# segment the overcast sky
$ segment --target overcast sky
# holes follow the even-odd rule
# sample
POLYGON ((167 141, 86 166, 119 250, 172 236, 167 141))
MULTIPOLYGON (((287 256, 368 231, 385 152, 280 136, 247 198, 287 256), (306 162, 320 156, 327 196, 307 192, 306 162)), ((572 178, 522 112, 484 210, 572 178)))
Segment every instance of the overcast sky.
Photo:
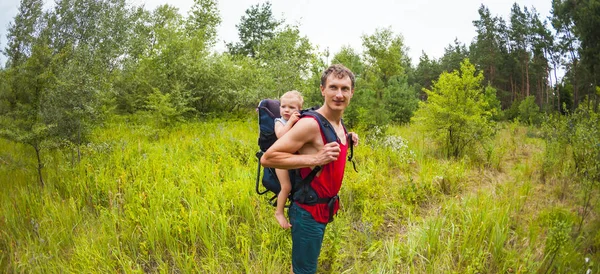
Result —
MULTIPOLYGON (((273 12, 277 19, 284 19, 289 24, 299 25, 301 34, 306 36, 321 50, 328 48, 333 56, 344 44, 362 52, 361 35, 372 34, 378 28, 391 27, 394 32, 403 36, 405 43, 409 48, 409 55, 415 65, 423 50, 431 57, 440 58, 443 54, 445 48, 456 39, 468 45, 476 35, 472 21, 479 19, 478 10, 481 4, 487 6, 493 15, 500 15, 507 20, 514 2, 495 0, 466 0, 458 1, 436 0, 404 1, 382 0, 331 0, 327 1, 311 0, 271 0, 273 12)), ((222 22, 218 30, 219 40, 215 49, 221 52, 224 48, 224 42, 238 41, 236 25, 247 8, 254 4, 266 2, 254 0, 219 0, 219 6, 222 22)), ((0 46, 3 50, 6 45, 6 32, 9 23, 13 21, 17 11, 19 0, 0 0, 0 46)), ((152 10, 159 5, 165 3, 178 7, 183 15, 186 15, 194 0, 129 0, 136 5, 145 4, 146 9, 152 10)), ((551 0, 524 0, 517 3, 522 7, 535 8, 543 20, 550 16, 551 0)), ((4 63, 6 58, 0 55, 0 63, 4 63)), ((46 6, 51 6, 52 0, 46 6)))

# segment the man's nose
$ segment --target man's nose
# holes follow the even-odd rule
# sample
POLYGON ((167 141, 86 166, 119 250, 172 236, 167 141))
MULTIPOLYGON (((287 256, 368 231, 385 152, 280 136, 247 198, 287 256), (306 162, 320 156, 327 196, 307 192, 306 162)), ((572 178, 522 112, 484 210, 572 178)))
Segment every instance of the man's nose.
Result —
POLYGON ((343 97, 342 91, 341 89, 337 89, 335 93, 335 96, 338 97, 343 97))

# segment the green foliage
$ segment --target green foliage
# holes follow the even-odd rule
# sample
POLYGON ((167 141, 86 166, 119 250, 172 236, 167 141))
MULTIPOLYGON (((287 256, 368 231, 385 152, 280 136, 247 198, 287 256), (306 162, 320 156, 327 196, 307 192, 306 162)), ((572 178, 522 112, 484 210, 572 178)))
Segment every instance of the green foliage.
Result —
POLYGON ((537 125, 540 123, 541 115, 539 107, 535 102, 535 96, 528 96, 522 101, 520 103, 518 107, 520 121, 522 121, 530 125, 537 125))
MULTIPOLYGON (((438 61, 434 59, 430 59, 428 55, 424 51, 419 59, 419 61, 415 73, 416 88, 421 94, 422 88, 431 89, 433 82, 437 80, 442 71, 440 65, 438 61)), ((420 93, 420 98, 425 99, 426 95, 423 91, 421 95, 420 93)))
POLYGON ((514 121, 518 116, 519 118, 519 110, 520 102, 516 101, 512 103, 509 108, 505 109, 503 112, 503 117, 508 121, 514 121))
POLYGON ((378 29, 373 35, 365 35, 362 37, 364 50, 364 67, 357 64, 356 56, 352 58, 352 52, 342 51, 336 58, 347 59, 360 69, 362 77, 357 83, 355 93, 359 95, 360 99, 353 100, 349 115, 351 123, 355 123, 368 130, 378 126, 384 126, 390 122, 403 123, 408 122, 417 106, 418 99, 413 87, 408 85, 406 72, 410 64, 402 36, 394 34, 391 29, 378 29))
POLYGON ((552 174, 557 171, 564 171, 568 172, 567 177, 574 175, 596 182, 600 179, 600 146, 600 115, 592 109, 588 109, 582 104, 575 112, 567 116, 555 115, 552 116, 544 122, 542 127, 548 147, 548 154, 546 158, 548 162, 548 172, 552 174), (555 165, 561 165, 568 164, 571 160, 573 165, 557 169, 555 165))
MULTIPOLYGON (((552 2, 552 24, 560 35, 558 36, 560 53, 568 59, 569 63, 569 70, 573 72, 571 82, 575 87, 574 95, 575 107, 584 96, 578 97, 579 92, 593 96, 595 92, 594 88, 600 80, 600 69, 597 61, 600 56, 600 18, 599 14, 600 6, 597 1, 583 1, 577 4, 562 0, 557 0, 552 2), (592 83, 591 87, 582 83, 592 83)), ((595 104, 600 104, 596 95, 595 104)))
POLYGON ((44 24, 42 14, 43 1, 39 0, 20 0, 18 15, 14 17, 14 21, 8 26, 7 39, 7 46, 3 52, 8 58, 7 67, 17 66, 23 63, 32 53, 33 48, 36 41, 37 35, 40 30, 42 24, 44 24))
POLYGON ((241 19, 239 25, 236 25, 240 42, 235 44, 231 43, 227 43, 227 48, 232 55, 237 55, 255 57, 257 49, 263 41, 269 40, 275 36, 277 27, 282 23, 275 19, 273 16, 271 8, 271 3, 267 1, 265 3, 253 5, 245 11, 245 15, 241 19))
POLYGON ((463 44, 456 38, 453 43, 448 45, 445 49, 444 55, 439 59, 439 65, 442 71, 451 72, 455 70, 459 70, 460 66, 464 59, 469 58, 469 52, 464 44, 463 44))
POLYGON ((409 86, 406 77, 397 76, 391 79, 383 93, 383 99, 386 103, 385 108, 389 114, 391 122, 400 123, 408 123, 414 112, 417 109, 419 100, 418 99, 417 94, 413 88, 409 86))
POLYGON ((545 244, 544 257, 544 265, 547 273, 551 269, 563 269, 563 271, 568 268, 561 265, 564 265, 555 261, 559 260, 564 260, 567 254, 565 254, 569 248, 568 245, 572 244, 571 231, 574 223, 574 219, 570 212, 563 209, 557 208, 541 215, 541 225, 546 228, 548 233, 545 244))
POLYGON ((374 34, 370 35, 364 35, 362 39, 365 52, 365 62, 367 65, 365 79, 372 79, 369 81, 373 82, 377 80, 381 81, 385 87, 394 76, 399 76, 404 75, 410 62, 408 55, 406 54, 407 50, 402 36, 394 34, 390 28, 376 30, 374 34))
POLYGON ((31 55, 21 63, 15 64, 6 70, 5 74, 6 84, 5 88, 0 91, 8 106, 0 119, 1 137, 31 146, 35 151, 38 162, 38 180, 43 186, 44 182, 41 171, 43 164, 40 157, 40 152, 44 146, 55 141, 56 136, 51 134, 51 129, 56 126, 55 121, 47 112, 51 111, 49 100, 52 89, 56 84, 56 79, 52 69, 52 61, 51 50, 43 39, 37 39, 31 50, 31 55))
POLYGON ((419 107, 413 119, 426 133, 437 141, 448 156, 459 157, 467 150, 473 149, 476 144, 483 141, 493 133, 493 123, 491 119, 494 113, 489 100, 493 97, 493 92, 488 92, 480 86, 484 75, 476 72, 474 67, 467 59, 461 64, 461 72, 443 73, 434 85, 432 90, 425 90, 428 96, 427 102, 419 102, 419 107))
POLYGON ((303 91, 309 88, 316 88, 306 86, 306 81, 311 75, 311 71, 313 62, 316 57, 313 51, 313 46, 310 42, 307 37, 301 35, 297 26, 286 26, 283 30, 279 31, 273 38, 265 41, 259 45, 256 55, 256 59, 265 74, 261 76, 271 80, 263 87, 269 91, 272 97, 278 98, 285 92, 291 90, 296 90, 303 91))
POLYGON ((357 89, 349 107, 344 111, 344 121, 349 128, 359 128, 371 135, 379 135, 379 130, 383 135, 390 121, 389 115, 385 109, 385 103, 376 99, 376 91, 369 89, 357 89))
POLYGON ((171 93, 163 94, 158 90, 156 88, 153 93, 148 96, 148 107, 153 115, 153 119, 157 124, 159 126, 163 126, 172 125, 176 122, 181 122, 185 114, 196 109, 187 106, 184 102, 189 102, 190 93, 183 93, 180 85, 177 85, 171 93))
MULTIPOLYGON (((542 126, 546 141, 546 151, 544 158, 543 178, 547 182, 558 181, 561 185, 557 196, 562 199, 572 196, 576 197, 580 205, 576 227, 577 234, 582 241, 582 246, 596 246, 594 235, 586 233, 583 228, 588 221, 600 187, 600 115, 592 109, 588 109, 582 104, 575 112, 565 116, 559 115, 553 115, 544 122, 542 126)), ((552 240, 549 244, 552 258, 560 251, 560 240, 552 240)), ((552 259, 547 268, 552 267, 552 259)))
POLYGON ((190 35, 196 44, 196 48, 203 49, 211 45, 216 41, 217 33, 217 28, 221 21, 216 0, 194 0, 194 3, 190 9, 186 24, 188 35, 190 35))
POLYGON ((356 78, 362 78, 364 69, 365 66, 362 61, 360 55, 352 48, 348 46, 343 46, 340 51, 335 54, 331 62, 333 64, 342 64, 352 71, 356 78))

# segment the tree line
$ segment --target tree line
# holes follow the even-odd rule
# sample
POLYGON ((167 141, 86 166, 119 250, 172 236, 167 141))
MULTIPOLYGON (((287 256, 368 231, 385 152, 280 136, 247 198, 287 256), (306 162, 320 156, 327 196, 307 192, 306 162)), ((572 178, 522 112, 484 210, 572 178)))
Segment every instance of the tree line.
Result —
MULTIPOLYGON (((216 52, 217 28, 221 21, 216 0, 196 0, 186 16, 168 3, 152 10, 130 4, 125 0, 57 0, 51 9, 43 10, 43 0, 21 0, 17 16, 8 27, 7 44, 2 52, 8 59, 0 71, 0 136, 33 147, 39 160, 41 148, 65 146, 75 150, 86 141, 92 128, 109 115, 143 113, 160 127, 195 117, 212 117, 252 109, 262 98, 278 98, 283 92, 294 89, 302 91, 308 106, 320 103, 320 72, 331 63, 342 63, 357 74, 357 94, 344 117, 349 127, 360 127, 368 130, 391 123, 408 123, 416 112, 415 122, 433 114, 429 119, 447 119, 425 110, 436 104, 443 110, 456 106, 433 94, 463 81, 472 82, 476 93, 456 91, 436 93, 476 96, 476 111, 465 110, 465 117, 487 117, 492 120, 519 118, 529 123, 539 123, 539 112, 570 113, 583 103, 597 110, 600 51, 600 6, 597 0, 577 1, 553 0, 552 17, 542 19, 535 9, 513 5, 509 20, 495 16, 483 4, 479 9, 479 19, 472 22, 478 34, 470 45, 455 41, 447 46, 443 56, 436 60, 423 53, 416 67, 411 64, 404 38, 389 27, 362 36, 362 50, 347 46, 330 56, 329 50, 321 51, 295 26, 273 16, 270 2, 249 6, 237 25, 239 40, 226 43, 226 52, 216 52), (557 78, 557 68, 564 68, 564 77, 557 78)), ((470 143, 458 140, 452 146, 463 147, 470 143)), ((483 135, 489 134, 487 127, 478 127, 483 135)), ((455 137, 467 134, 451 130, 455 137)), ((448 150, 450 154, 458 154, 456 147, 448 150)), ((43 164, 38 160, 40 175, 43 164)), ((457 106, 468 101, 456 101, 457 106)))

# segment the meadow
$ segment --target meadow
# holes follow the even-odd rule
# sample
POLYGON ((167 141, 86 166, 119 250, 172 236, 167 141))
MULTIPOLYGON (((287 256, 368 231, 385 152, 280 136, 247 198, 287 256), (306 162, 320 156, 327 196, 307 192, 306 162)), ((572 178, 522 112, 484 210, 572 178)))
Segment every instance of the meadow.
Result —
MULTIPOLYGON (((289 272, 291 245, 290 232, 279 227, 266 197, 255 194, 257 135, 257 118, 215 119, 184 123, 162 128, 139 115, 111 118, 93 131, 91 142, 81 148, 81 161, 73 149, 45 149, 43 153, 45 186, 38 184, 35 153, 31 147, 0 139, 0 272, 13 273, 283 273, 289 272)), ((597 192, 592 193, 591 210, 582 215, 582 185, 567 173, 570 161, 567 157, 555 162, 547 161, 546 143, 533 128, 514 123, 498 124, 494 140, 460 159, 448 159, 440 155, 434 144, 411 126, 392 126, 385 135, 360 132, 362 143, 354 150, 358 173, 348 164, 341 194, 341 211, 327 228, 319 265, 319 273, 583 273, 600 271, 600 205, 597 192)))

